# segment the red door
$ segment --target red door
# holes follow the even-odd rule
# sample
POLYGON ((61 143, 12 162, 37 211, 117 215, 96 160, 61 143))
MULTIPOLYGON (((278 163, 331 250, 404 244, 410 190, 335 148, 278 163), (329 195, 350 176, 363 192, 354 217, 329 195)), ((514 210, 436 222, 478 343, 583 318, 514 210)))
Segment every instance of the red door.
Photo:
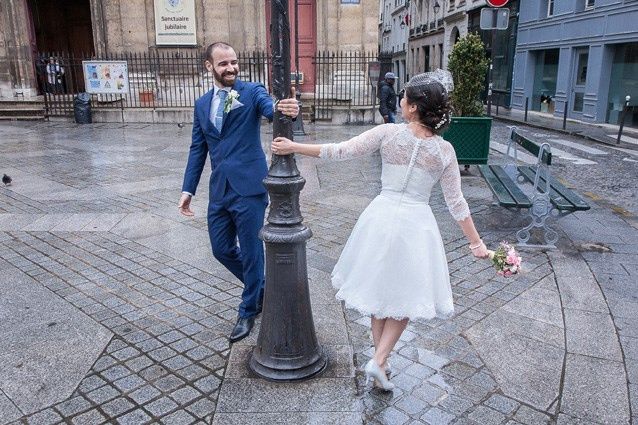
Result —
MULTIPOLYGON (((297 0, 299 12, 299 20, 298 22, 299 34, 298 40, 299 44, 299 72, 303 74, 303 83, 300 87, 301 92, 314 92, 315 76, 313 60, 316 50, 316 8, 315 1, 309 0, 297 0)), ((296 48, 295 43, 295 0, 289 0, 289 12, 291 32, 291 72, 296 72, 295 61, 296 48)), ((271 12, 271 0, 265 0, 266 12, 266 20, 268 50, 270 53, 270 34, 271 12)))

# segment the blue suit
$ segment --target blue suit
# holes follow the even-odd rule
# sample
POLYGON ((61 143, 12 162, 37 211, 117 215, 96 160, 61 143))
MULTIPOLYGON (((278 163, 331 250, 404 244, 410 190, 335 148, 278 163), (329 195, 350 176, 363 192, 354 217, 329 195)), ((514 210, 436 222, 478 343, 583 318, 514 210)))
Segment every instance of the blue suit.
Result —
POLYGON ((195 102, 192 140, 182 190, 194 195, 208 154, 210 158, 212 170, 209 185, 208 230, 214 257, 245 284, 239 311, 239 317, 247 318, 255 316, 263 295, 264 277, 264 255, 263 244, 258 235, 264 221, 264 215, 268 202, 267 191, 263 183, 268 171, 265 155, 261 147, 260 134, 261 115, 272 120, 273 114, 273 102, 263 85, 236 80, 233 89, 239 93, 238 101, 244 105, 225 114, 220 132, 209 119, 213 96, 213 89, 195 102))

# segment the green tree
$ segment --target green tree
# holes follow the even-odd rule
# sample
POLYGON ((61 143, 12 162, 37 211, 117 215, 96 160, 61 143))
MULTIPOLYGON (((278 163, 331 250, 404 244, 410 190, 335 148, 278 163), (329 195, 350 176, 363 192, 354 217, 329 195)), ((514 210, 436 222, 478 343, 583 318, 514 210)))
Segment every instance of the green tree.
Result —
POLYGON ((485 47, 479 35, 475 33, 471 33, 459 40, 454 46, 449 56, 448 70, 452 73, 454 80, 454 89, 452 93, 451 99, 457 115, 462 116, 483 116, 483 105, 479 98, 480 94, 484 87, 485 76, 488 69, 489 61, 486 56, 485 47))

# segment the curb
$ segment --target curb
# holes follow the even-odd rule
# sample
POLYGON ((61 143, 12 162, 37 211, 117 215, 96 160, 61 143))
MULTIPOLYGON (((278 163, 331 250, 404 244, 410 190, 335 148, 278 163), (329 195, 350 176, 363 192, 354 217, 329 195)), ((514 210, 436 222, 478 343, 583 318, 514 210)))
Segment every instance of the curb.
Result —
POLYGON ((621 147, 635 150, 635 146, 622 142, 619 144, 594 136, 581 132, 583 131, 567 130, 560 128, 549 127, 538 124, 522 121, 511 118, 493 115, 492 120, 499 120, 505 122, 514 123, 527 126, 534 128, 546 130, 550 130, 564 134, 581 137, 588 140, 614 147, 621 147))

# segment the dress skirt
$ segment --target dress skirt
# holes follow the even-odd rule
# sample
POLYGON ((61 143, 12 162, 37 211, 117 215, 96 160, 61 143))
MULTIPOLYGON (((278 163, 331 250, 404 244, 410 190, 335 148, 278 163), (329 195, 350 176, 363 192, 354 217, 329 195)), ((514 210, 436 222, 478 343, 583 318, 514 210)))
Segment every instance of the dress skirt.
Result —
POLYGON ((436 317, 449 317, 453 312, 453 302, 446 256, 444 246, 436 220, 427 202, 416 200, 408 194, 383 190, 369 205, 360 216, 332 273, 332 284, 338 291, 335 297, 344 301, 347 307, 355 309, 361 313, 379 318, 410 319, 430 319, 436 317))

